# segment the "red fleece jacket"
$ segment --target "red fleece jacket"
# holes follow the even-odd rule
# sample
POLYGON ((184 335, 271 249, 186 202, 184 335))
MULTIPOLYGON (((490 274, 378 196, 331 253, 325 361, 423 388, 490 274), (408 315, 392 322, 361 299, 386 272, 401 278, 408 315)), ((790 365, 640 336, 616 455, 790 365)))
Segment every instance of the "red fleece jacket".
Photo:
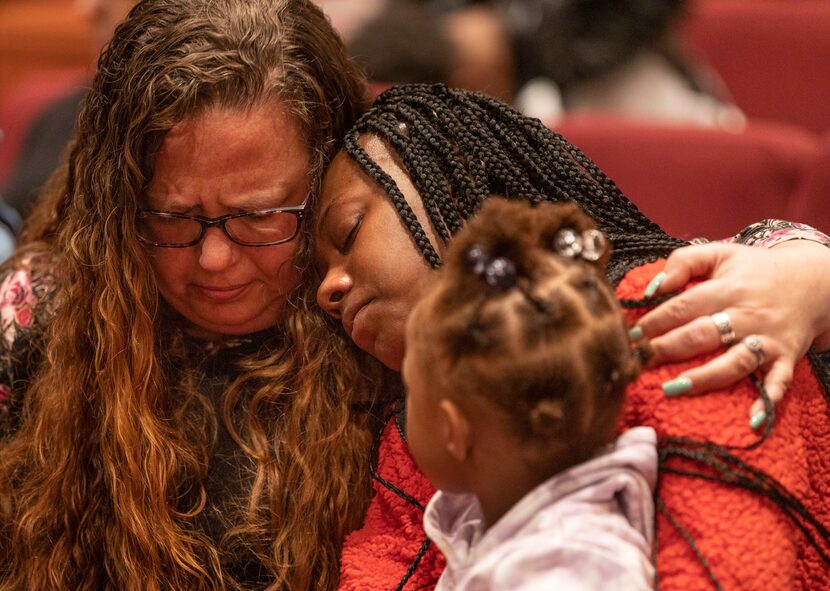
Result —
MULTIPOLYGON (((830 589, 830 571, 794 523, 775 504, 754 493, 712 481, 662 473, 657 491, 672 516, 688 531, 726 591, 809 590, 830 589)), ((830 528, 830 413, 822 388, 805 360, 796 367, 794 382, 784 401, 776 408, 776 420, 770 437, 756 450, 732 452, 746 462, 772 476, 798 497, 822 524, 830 528)), ((342 554, 341 589, 349 591, 393 591, 409 572, 404 590, 432 589, 444 565, 442 555, 431 545, 415 567, 411 567, 426 538, 421 525, 423 510, 376 481, 375 494, 363 527, 348 537, 342 554)), ((731 388, 701 396, 666 399, 660 385, 701 360, 647 369, 628 390, 622 428, 647 424, 655 428, 659 437, 680 436, 732 446, 746 446, 758 438, 748 427, 748 409, 759 393, 747 379, 731 388)), ((659 587, 661 591, 707 591, 714 588, 699 559, 663 514, 657 515, 659 587)), ((392 419, 385 429, 379 450, 378 469, 380 476, 424 506, 434 491, 415 464, 392 419)), ((639 299, 649 280, 663 267, 662 261, 632 270, 616 289, 620 299, 639 299)), ((633 322, 645 309, 625 312, 633 322)))

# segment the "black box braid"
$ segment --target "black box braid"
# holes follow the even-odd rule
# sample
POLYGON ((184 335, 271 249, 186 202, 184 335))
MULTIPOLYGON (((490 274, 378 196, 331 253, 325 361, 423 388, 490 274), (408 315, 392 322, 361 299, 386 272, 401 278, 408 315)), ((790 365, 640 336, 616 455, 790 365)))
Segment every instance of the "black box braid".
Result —
POLYGON ((369 175, 384 188, 427 262, 434 267, 441 266, 440 258, 393 179, 382 170, 359 145, 358 138, 365 133, 375 134, 390 144, 400 157, 422 200, 436 234, 445 243, 479 208, 484 200, 493 195, 533 202, 574 200, 592 217, 615 246, 608 270, 609 279, 614 285, 632 268, 668 255, 674 249, 687 243, 670 236, 643 214, 591 160, 562 136, 543 125, 539 120, 526 117, 492 97, 435 84, 414 84, 392 88, 381 95, 370 110, 362 116, 344 140, 345 149, 369 175))

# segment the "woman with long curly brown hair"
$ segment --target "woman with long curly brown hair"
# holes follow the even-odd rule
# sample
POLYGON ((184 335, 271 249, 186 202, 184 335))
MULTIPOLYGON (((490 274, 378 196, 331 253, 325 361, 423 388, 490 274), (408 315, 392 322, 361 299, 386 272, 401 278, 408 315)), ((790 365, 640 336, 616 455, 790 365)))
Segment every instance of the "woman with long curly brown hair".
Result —
POLYGON ((365 105, 364 83, 323 14, 307 0, 148 0, 136 6, 103 53, 68 162, 30 226, 25 242, 3 275, 3 328, 0 444, 0 589, 330 589, 336 585, 342 536, 360 523, 370 491, 366 460, 370 441, 352 409, 366 387, 351 386, 355 373, 328 371, 338 357, 300 293, 288 297, 299 273, 294 256, 305 248, 299 224, 308 195, 314 191, 334 138, 346 131, 365 105))

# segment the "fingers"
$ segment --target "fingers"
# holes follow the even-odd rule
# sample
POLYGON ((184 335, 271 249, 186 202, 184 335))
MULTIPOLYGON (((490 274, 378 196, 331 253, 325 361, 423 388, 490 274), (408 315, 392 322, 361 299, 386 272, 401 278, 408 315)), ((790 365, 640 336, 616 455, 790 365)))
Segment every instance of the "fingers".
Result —
POLYGON ((708 348, 695 348, 697 353, 714 351, 721 344, 718 331, 710 316, 712 312, 726 309, 735 299, 719 280, 711 280, 695 286, 667 301, 650 311, 636 322, 645 336, 653 339, 654 343, 662 341, 662 345, 668 349, 676 349, 683 340, 703 339, 709 344, 708 348), (694 324, 694 327, 684 326, 694 324), (658 340, 657 335, 663 335, 658 340))
POLYGON ((714 351, 721 346, 720 336, 716 327, 710 316, 701 316, 659 337, 651 339, 649 343, 652 355, 651 360, 652 364, 681 361, 714 351))
MULTIPOLYGON (((696 394, 729 386, 757 371, 767 369, 763 384, 771 403, 775 406, 782 400, 787 389, 792 382, 795 362, 793 358, 782 355, 777 356, 772 362, 765 362, 765 353, 762 347, 754 352, 746 343, 753 338, 760 342, 760 337, 754 335, 731 347, 724 353, 701 366, 688 370, 676 378, 663 384, 663 389, 667 397, 696 394)), ((767 421, 767 415, 763 400, 760 398, 754 402, 749 411, 749 427, 757 430, 767 421)), ((769 342, 761 344, 771 345, 769 342)))
MULTIPOLYGON (((781 357, 773 363, 766 375, 764 381, 764 387, 770 400, 774 406, 783 400, 784 395, 789 386, 792 382, 794 369, 794 361, 787 358, 781 357)), ((753 429, 758 428, 767 418, 763 400, 759 398, 755 401, 750 409, 750 423, 753 429)))
POLYGON ((732 246, 716 243, 696 245, 679 248, 671 253, 662 272, 656 276, 645 290, 644 297, 650 297, 679 290, 693 278, 709 277, 721 262, 723 255, 729 251, 732 246))
MULTIPOLYGON (((781 401, 792 380, 795 362, 820 331, 810 329, 816 325, 811 311, 821 306, 814 303, 818 294, 827 293, 822 284, 803 280, 816 275, 803 272, 802 253, 795 257, 785 248, 772 252, 738 245, 708 244, 678 249, 669 257, 662 273, 646 288, 645 297, 681 291, 691 279, 702 278, 706 280, 680 293, 642 316, 630 333, 632 340, 648 337, 653 363, 681 361, 718 350, 737 335, 745 338, 702 366, 691 369, 663 385, 667 396, 700 393, 729 386, 759 369, 764 371, 763 383, 773 405, 781 401), (718 316, 717 326, 712 314, 726 312, 718 316), (793 289, 779 290, 783 284, 793 289)), ((763 402, 759 400, 750 407, 750 426, 755 430, 768 422, 763 402)), ((819 302, 824 303, 827 298, 820 294, 819 302)))
POLYGON ((670 397, 685 394, 696 394, 729 386, 744 378, 758 369, 758 359, 754 353, 741 343, 739 343, 705 364, 687 371, 679 377, 663 385, 664 392, 670 397), (681 388, 682 384, 675 386, 670 384, 682 378, 687 378, 688 387, 681 388))

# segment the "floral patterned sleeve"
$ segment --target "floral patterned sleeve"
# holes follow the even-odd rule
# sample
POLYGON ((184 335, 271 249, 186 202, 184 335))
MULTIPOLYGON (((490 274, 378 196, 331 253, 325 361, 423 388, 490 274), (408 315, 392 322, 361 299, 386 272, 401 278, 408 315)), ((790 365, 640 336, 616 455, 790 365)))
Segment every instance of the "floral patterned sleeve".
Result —
POLYGON ((27 256, 12 266, 5 266, 0 269, 0 441, 16 429, 21 409, 31 373, 40 360, 42 352, 42 336, 51 314, 52 303, 56 285, 51 259, 47 254, 27 256))
POLYGON ((830 237, 809 225, 774 219, 768 219, 750 225, 744 229, 732 238, 724 241, 768 248, 787 241, 797 239, 809 240, 823 244, 830 247, 830 237))

